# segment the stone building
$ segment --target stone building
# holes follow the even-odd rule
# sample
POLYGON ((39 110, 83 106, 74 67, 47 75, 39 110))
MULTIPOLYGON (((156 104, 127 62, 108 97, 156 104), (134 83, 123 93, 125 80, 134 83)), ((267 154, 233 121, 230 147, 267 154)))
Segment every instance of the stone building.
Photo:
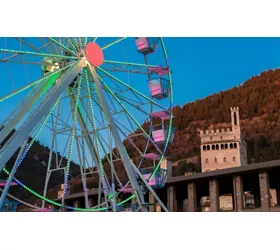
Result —
POLYGON ((219 169, 229 168, 247 165, 247 147, 246 143, 241 134, 240 124, 239 107, 234 107, 230 109, 231 113, 231 127, 220 129, 212 130, 200 131, 201 143, 201 162, 202 172, 213 171, 219 169))

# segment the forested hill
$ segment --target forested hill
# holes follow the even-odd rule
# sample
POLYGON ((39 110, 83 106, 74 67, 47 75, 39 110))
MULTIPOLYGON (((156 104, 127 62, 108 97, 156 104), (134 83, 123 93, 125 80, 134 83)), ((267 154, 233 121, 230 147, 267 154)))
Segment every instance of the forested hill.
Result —
POLYGON ((248 145, 248 156, 249 162, 253 162, 267 161, 280 158, 280 132, 279 128, 280 114, 280 69, 275 70, 269 70, 251 78, 238 87, 235 87, 229 90, 214 94, 206 98, 190 103, 185 104, 181 107, 178 106, 174 108, 174 116, 175 114, 174 124, 177 130, 174 142, 169 146, 168 153, 173 162, 178 160, 194 156, 199 156, 200 152, 199 144, 200 144, 199 136, 197 132, 198 129, 209 129, 213 124, 215 128, 225 127, 226 123, 230 123, 230 107, 234 107, 238 106, 240 110, 242 133, 248 145))

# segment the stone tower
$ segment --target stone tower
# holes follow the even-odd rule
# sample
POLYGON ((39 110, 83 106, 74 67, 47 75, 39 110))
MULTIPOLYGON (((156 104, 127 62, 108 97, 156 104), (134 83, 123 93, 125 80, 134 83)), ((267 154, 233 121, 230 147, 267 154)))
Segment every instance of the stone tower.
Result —
POLYGON ((231 128, 221 129, 212 130, 200 131, 201 143, 201 160, 202 172, 211 171, 227 168, 236 167, 244 165, 247 165, 247 147, 246 143, 241 134, 240 124, 239 109, 238 107, 234 107, 230 109, 231 113, 231 128))

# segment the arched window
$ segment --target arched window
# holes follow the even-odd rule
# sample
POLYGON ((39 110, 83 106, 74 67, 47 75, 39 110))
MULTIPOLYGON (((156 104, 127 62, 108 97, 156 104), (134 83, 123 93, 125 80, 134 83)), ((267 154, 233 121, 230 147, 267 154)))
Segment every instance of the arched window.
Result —
POLYGON ((225 144, 225 149, 228 149, 228 144, 225 144))
POLYGON ((230 143, 230 149, 233 149, 233 145, 234 144, 230 143))
POLYGON ((212 140, 212 136, 210 136, 210 140, 212 140))
POLYGON ((226 161, 226 157, 224 157, 223 160, 224 164, 226 161))
POLYGON ((215 145, 212 145, 212 150, 215 150, 215 145))
POLYGON ((217 158, 214 158, 214 163, 217 163, 217 158))
POLYGON ((220 136, 221 141, 223 138, 223 136, 220 136))
POLYGON ((221 149, 224 149, 224 144, 221 144, 221 149))
POLYGON ((216 144, 216 150, 219 150, 219 146, 220 145, 216 144))
POLYGON ((210 150, 210 145, 207 145, 207 150, 210 150))
POLYGON ((236 161, 236 157, 234 155, 232 159, 233 161, 234 163, 236 161))
POLYGON ((203 149, 203 151, 206 151, 206 146, 204 144, 203 149))
POLYGON ((234 147, 236 150, 237 146, 237 143, 234 143, 234 147))
POLYGON ((209 163, 208 158, 205 159, 205 160, 206 165, 207 164, 209 163))

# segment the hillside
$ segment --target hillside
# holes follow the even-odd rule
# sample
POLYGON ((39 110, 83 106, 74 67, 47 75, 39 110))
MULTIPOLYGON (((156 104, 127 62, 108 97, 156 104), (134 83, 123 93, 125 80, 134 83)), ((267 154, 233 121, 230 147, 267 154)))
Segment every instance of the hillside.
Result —
MULTIPOLYGON (((174 141, 168 148, 167 155, 179 167, 175 167, 175 175, 183 174, 187 169, 191 168, 200 171, 199 154, 200 156, 200 141, 198 133, 198 129, 208 129, 213 125, 217 128, 224 127, 230 123, 230 107, 238 106, 240 110, 242 133, 247 143, 249 163, 253 162, 268 161, 276 159, 280 159, 280 132, 277 125, 280 123, 280 69, 264 72, 249 79, 240 86, 229 90, 214 94, 206 98, 174 108, 174 125, 177 129, 174 141), (190 159, 188 158, 197 159, 188 163, 181 162, 181 159, 190 159)), ((30 179, 34 179, 34 189, 39 185, 43 186, 42 182, 44 179, 43 171, 44 165, 48 159, 48 149, 36 143, 32 148, 27 158, 23 161, 22 166, 16 176, 24 181, 27 180, 30 184, 30 179), (36 159, 33 157, 37 155, 36 159)), ((77 177, 72 187, 75 192, 82 191, 81 179, 77 177)), ((137 153, 131 146, 129 149, 129 154, 134 160, 137 153)), ((124 179, 125 173, 120 163, 116 168, 124 179)), ((144 146, 141 140, 134 141, 139 148, 144 146)), ((76 170, 71 176, 79 176, 78 166, 74 165, 76 170)), ((55 186, 58 183, 54 180, 51 186, 55 186)), ((61 180, 61 176, 57 176, 57 180, 61 180)))

